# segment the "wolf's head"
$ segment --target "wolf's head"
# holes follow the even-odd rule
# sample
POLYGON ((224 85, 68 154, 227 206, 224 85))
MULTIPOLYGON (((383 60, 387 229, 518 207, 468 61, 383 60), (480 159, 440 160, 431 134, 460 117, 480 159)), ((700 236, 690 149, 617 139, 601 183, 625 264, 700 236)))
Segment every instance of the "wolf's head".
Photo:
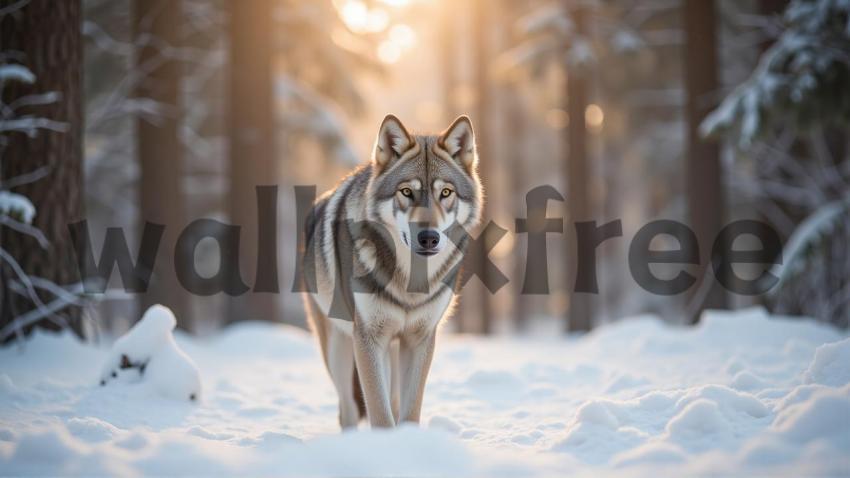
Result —
POLYGON ((382 222, 394 237, 396 243, 411 249, 417 254, 428 257, 439 254, 450 247, 449 230, 457 224, 469 230, 477 224, 480 218, 483 191, 477 173, 478 159, 472 125, 467 116, 460 116, 441 135, 412 135, 394 115, 388 115, 380 126, 373 153, 369 213, 370 219, 382 222))

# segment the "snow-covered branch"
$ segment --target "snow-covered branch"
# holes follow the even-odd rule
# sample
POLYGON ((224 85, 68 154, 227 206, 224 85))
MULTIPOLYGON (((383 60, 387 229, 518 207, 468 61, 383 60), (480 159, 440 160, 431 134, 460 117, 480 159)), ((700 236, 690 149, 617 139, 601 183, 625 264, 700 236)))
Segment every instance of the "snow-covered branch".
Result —
POLYGON ((700 130, 703 135, 727 134, 735 138, 737 145, 743 149, 749 148, 757 137, 761 136, 776 125, 787 122, 803 127, 833 123, 846 123, 850 114, 847 109, 850 104, 850 94, 846 82, 850 74, 850 27, 834 19, 850 17, 850 3, 830 0, 809 1, 805 0, 793 0, 784 13, 785 30, 763 55, 749 79, 735 89, 702 123, 700 130))
POLYGON ((793 275, 801 270, 805 263, 799 259, 812 247, 826 235, 835 229, 839 221, 847 220, 850 213, 850 195, 846 198, 832 202, 824 205, 800 224, 786 244, 783 253, 784 265, 778 264, 774 265, 772 271, 780 280, 779 285, 772 290, 775 292, 781 290, 781 285, 793 275))
POLYGON ((51 307, 45 304, 35 290, 32 279, 23 269, 17 261, 4 249, 0 246, 0 259, 12 269, 17 277, 19 285, 23 286, 23 291, 10 286, 10 289, 26 297, 34 304, 35 308, 25 314, 16 317, 0 331, 0 342, 4 341, 13 334, 20 336, 20 331, 31 323, 30 320, 38 320, 26 318, 31 315, 40 319, 45 318, 50 320, 61 327, 68 327, 67 321, 56 313, 70 303, 61 298, 51 303, 57 306, 51 307), (62 306, 58 307, 60 301, 62 306))
POLYGON ((0 120, 0 134, 14 132, 18 132, 26 134, 31 137, 35 137, 40 129, 63 133, 67 132, 69 127, 68 123, 52 120, 47 118, 32 116, 24 116, 13 119, 8 119, 0 120))

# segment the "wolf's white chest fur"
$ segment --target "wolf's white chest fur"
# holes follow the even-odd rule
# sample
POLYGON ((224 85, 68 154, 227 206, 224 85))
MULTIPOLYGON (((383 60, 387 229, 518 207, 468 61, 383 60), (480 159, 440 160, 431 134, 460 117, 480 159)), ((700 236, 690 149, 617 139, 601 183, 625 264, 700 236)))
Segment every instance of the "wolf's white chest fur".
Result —
MULTIPOLYGON (((355 293, 355 303, 358 310, 358 319, 361 324, 367 325, 383 317, 384 326, 399 333, 414 327, 422 327, 429 330, 435 328, 446 312, 453 296, 449 290, 436 300, 414 311, 407 312, 400 308, 386 302, 376 300, 373 295, 355 293)), ((353 321, 331 318, 331 322, 335 328, 349 336, 353 333, 353 321)))
MULTIPOLYGON (((398 297, 405 299, 405 304, 414 304, 426 302, 431 296, 437 296, 425 304, 412 310, 406 310, 402 307, 381 299, 376 294, 354 292, 354 301, 358 321, 362 326, 369 327, 379 320, 390 334, 400 334, 416 329, 423 332, 433 330, 448 311, 454 296, 452 289, 447 286, 441 286, 427 293, 406 292, 405 286, 395 281, 391 281, 387 286, 398 297)), ((328 315, 333 297, 332 287, 320 288, 320 292, 313 296, 323 313, 328 315)), ((336 329, 350 336, 353 331, 353 321, 331 317, 331 322, 336 329)), ((432 270, 442 265, 450 254, 451 247, 428 259, 428 267, 432 270)), ((410 264, 409 255, 398 259, 398 265, 404 276, 409 276, 410 264)), ((371 254, 366 253, 366 259, 371 254)))

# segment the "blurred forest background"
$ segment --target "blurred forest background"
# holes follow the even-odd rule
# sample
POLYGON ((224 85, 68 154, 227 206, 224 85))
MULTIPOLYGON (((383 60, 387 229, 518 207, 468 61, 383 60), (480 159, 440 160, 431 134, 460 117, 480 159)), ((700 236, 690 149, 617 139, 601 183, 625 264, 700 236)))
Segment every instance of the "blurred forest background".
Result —
MULTIPOLYGON (((486 217, 509 231, 490 255, 511 282, 492 296, 473 278, 447 328, 466 333, 556 333, 585 330, 622 317, 652 312, 676 323, 694 323, 704 308, 736 308, 760 302, 777 314, 806 315, 847 328, 850 305, 850 3, 838 0, 618 0, 231 0, 1 0, 0 11, 0 337, 5 343, 37 326, 72 329, 85 336, 122 332, 153 302, 174 308, 182 328, 201 335, 238 320, 270 320, 305 326, 300 294, 291 292, 296 254, 295 185, 316 185, 321 193, 368 156, 381 118, 391 112, 416 131, 441 131, 459 114, 469 114, 475 127, 488 199, 486 217), (256 185, 278 185, 279 293, 197 296, 186 293, 175 277, 173 253, 177 236, 189 222, 204 217, 242 226, 241 276, 251 286, 256 269, 257 216, 256 185), (784 239, 783 265, 774 269, 781 282, 766 295, 748 296, 725 293, 707 267, 712 242, 722 227, 737 218, 767 221, 784 239), (125 293, 116 271, 105 294, 84 294, 67 225, 86 218, 97 258, 109 228, 122 228, 135 262, 145 220, 167 225, 149 291, 143 294, 125 293), (663 297, 643 290, 628 273, 628 246, 637 229, 655 219, 675 219, 691 226, 700 241, 701 264, 683 268, 701 280, 684 294, 663 297), (549 201, 548 217, 564 218, 564 234, 548 234, 550 295, 522 295, 527 234, 516 234, 514 219, 526 217, 525 194, 539 185, 552 185, 565 199, 549 201), (598 248, 599 294, 573 293, 576 258, 574 221, 622 219, 623 237, 607 241, 598 248)), ((203 240, 194 254, 201 275, 214 275, 219 266, 217 243, 203 240)), ((664 236, 652 245, 676 249, 676 241, 664 236)), ((681 269, 655 266, 654 272, 672 277, 681 269)), ((748 235, 736 247, 759 248, 748 235)))

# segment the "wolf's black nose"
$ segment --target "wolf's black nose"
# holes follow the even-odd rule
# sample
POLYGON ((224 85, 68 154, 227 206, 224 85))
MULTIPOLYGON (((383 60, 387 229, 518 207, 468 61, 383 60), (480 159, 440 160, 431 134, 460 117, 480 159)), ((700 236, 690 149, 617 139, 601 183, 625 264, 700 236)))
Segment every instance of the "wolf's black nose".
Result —
POLYGON ((431 230, 423 230, 418 233, 417 238, 419 245, 423 248, 427 250, 431 250, 437 247, 440 240, 440 235, 437 231, 431 230))

